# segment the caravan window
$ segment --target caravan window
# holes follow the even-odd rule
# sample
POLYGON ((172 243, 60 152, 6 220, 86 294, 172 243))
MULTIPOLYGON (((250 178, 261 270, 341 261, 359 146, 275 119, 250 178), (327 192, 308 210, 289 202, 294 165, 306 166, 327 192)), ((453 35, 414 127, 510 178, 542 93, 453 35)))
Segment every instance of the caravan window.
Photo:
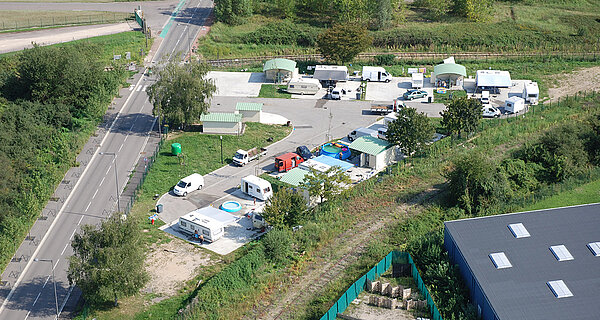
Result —
POLYGON ((301 88, 307 88, 307 86, 303 85, 302 84, 301 88))
POLYGON ((202 230, 202 233, 207 236, 210 236, 210 232, 205 230, 202 230))
POLYGON ((248 185, 248 190, 252 190, 253 189, 251 185, 248 185))
POLYGON ((288 87, 293 88, 294 88, 294 85, 291 85, 288 87))
POLYGON ((265 193, 270 192, 270 187, 266 187, 268 188, 265 188, 263 192, 265 193))
POLYGON ((186 227, 187 226, 185 222, 184 221, 180 221, 180 225, 184 227, 186 227))

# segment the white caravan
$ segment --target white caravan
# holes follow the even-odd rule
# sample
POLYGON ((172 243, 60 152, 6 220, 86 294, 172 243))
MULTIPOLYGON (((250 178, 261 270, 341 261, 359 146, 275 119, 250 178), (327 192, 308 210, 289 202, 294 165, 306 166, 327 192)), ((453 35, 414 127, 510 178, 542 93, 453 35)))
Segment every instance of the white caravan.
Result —
POLYGON ((273 194, 271 184, 267 181, 261 178, 257 177, 253 175, 251 175, 241 179, 241 183, 240 187, 241 191, 255 198, 265 201, 269 199, 273 194))
POLYGON ((537 82, 528 82, 530 83, 526 83, 523 91, 522 98, 527 102, 531 104, 532 105, 536 105, 538 104, 539 96, 539 90, 537 82))
POLYGON ((313 95, 319 92, 318 91, 322 89, 322 87, 319 80, 315 79, 307 78, 294 78, 289 81, 286 92, 293 94, 302 94, 300 95, 309 94, 313 95))
POLYGON ((525 108, 525 101, 522 97, 513 96, 505 100, 505 109, 507 113, 518 113, 524 110, 525 108))
POLYGON ((178 226, 181 231, 192 236, 195 234, 202 235, 204 240, 211 242, 216 241, 224 235, 224 227, 236 221, 236 217, 222 210, 212 207, 205 207, 191 212, 179 218, 178 226))
POLYGON ((382 67, 363 66, 362 73, 362 81, 367 81, 390 82, 392 79, 391 75, 382 67))
POLYGON ((180 180, 174 188, 173 191, 176 195, 181 196, 185 196, 189 193, 196 190, 200 190, 204 185, 204 180, 202 175, 195 173, 191 175, 184 178, 180 180))

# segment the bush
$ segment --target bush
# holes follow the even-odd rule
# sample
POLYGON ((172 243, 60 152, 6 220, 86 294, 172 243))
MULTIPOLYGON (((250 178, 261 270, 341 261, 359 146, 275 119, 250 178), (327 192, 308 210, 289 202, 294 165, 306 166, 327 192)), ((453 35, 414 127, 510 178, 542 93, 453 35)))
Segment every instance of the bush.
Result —
POLYGON ((284 264, 289 261, 292 253, 291 244, 292 246, 292 240, 291 233, 288 229, 284 229, 276 228, 267 233, 264 237, 262 241, 265 248, 265 253, 268 259, 272 262, 276 264, 284 264))
POLYGON ((373 58, 374 60, 374 64, 378 66, 385 66, 394 65, 396 62, 395 56, 392 54, 384 54, 382 55, 377 55, 373 58))
POLYGON ((298 24, 288 20, 282 20, 284 21, 268 23, 247 35, 246 34, 241 42, 249 44, 289 45, 295 45, 307 47, 314 46, 319 32, 319 28, 312 27, 306 24, 298 24))

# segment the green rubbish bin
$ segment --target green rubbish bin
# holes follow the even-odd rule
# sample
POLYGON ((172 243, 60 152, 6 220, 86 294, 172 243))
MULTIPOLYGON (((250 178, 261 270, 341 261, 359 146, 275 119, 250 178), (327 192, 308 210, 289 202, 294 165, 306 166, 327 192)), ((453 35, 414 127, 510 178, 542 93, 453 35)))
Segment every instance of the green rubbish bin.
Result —
POLYGON ((171 144, 171 153, 176 156, 180 154, 182 152, 181 145, 180 143, 175 143, 171 144))

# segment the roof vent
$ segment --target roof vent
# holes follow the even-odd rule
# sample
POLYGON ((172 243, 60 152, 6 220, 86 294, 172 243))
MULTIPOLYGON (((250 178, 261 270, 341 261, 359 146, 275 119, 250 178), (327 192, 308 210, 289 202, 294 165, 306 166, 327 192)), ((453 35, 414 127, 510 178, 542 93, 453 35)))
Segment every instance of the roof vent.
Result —
POLYGON ((556 280, 554 281, 548 281, 547 284, 557 298, 559 298, 572 297, 573 295, 566 285, 563 280, 556 280))
POLYGON ((515 237, 516 238, 523 238, 530 237, 530 235, 529 233, 522 223, 517 223, 515 224, 509 224, 508 227, 512 233, 515 237))
POLYGON ((567 261, 575 259, 573 257, 568 250, 564 245, 557 245, 555 246, 551 246, 550 249, 558 261, 567 261))
POLYGON ((600 255, 600 242, 590 242, 592 243, 588 243, 587 246, 592 252, 595 255, 593 256, 599 257, 600 255))
POLYGON ((512 267, 512 265, 506 256, 504 252, 500 252, 496 253, 492 253, 488 255, 492 261, 497 269, 501 269, 508 268, 512 267))

